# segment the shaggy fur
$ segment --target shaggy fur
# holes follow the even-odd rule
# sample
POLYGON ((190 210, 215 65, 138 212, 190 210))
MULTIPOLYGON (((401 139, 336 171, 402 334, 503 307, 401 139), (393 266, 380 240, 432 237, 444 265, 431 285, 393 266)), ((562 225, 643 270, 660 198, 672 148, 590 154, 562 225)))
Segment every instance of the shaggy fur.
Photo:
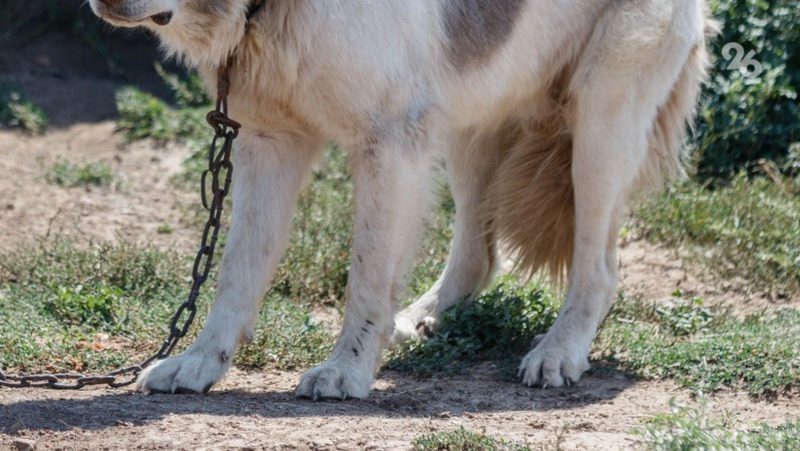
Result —
POLYGON ((161 38, 165 51, 199 70, 213 92, 217 67, 232 56, 231 115, 245 126, 237 143, 233 221, 220 274, 216 300, 203 331, 187 351, 148 369, 140 378, 140 390, 166 392, 205 391, 223 377, 237 348, 251 339, 258 308, 285 248, 297 196, 328 140, 348 149, 355 186, 354 240, 343 328, 330 358, 301 379, 296 393, 313 399, 367 397, 385 345, 434 333, 439 315, 449 307, 473 298, 491 281, 499 247, 509 250, 525 273, 546 270, 567 285, 566 300, 556 323, 520 364, 524 384, 559 387, 577 381, 586 369, 592 340, 613 299, 617 281, 616 242, 624 211, 632 192, 659 186, 666 177, 680 172, 686 128, 691 119, 706 66, 705 0, 270 0, 248 24, 249 0, 90 0, 95 12, 116 26, 147 26, 161 38), (433 161, 443 156, 456 206, 455 233, 446 269, 434 286, 413 304, 396 314, 430 194, 433 161))

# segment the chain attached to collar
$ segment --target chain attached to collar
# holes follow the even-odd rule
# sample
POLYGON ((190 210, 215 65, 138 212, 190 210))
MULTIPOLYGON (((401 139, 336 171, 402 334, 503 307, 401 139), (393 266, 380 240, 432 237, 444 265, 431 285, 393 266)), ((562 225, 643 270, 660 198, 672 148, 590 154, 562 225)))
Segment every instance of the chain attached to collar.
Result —
POLYGON ((196 303, 203 285, 207 280, 212 268, 218 239, 222 224, 222 214, 226 197, 230 192, 233 170, 231 156, 233 143, 239 133, 241 125, 228 116, 228 104, 227 100, 230 89, 229 71, 232 64, 232 59, 220 66, 218 73, 216 108, 207 115, 207 121, 214 130, 214 136, 208 151, 208 167, 203 173, 201 179, 201 197, 203 206, 208 212, 208 218, 203 230, 201 244, 192 268, 192 283, 187 299, 175 312, 169 325, 169 334, 156 353, 137 365, 121 368, 102 376, 89 376, 77 373, 10 375, 5 373, 0 368, 0 387, 15 388, 33 387, 66 390, 77 390, 88 386, 105 385, 112 388, 124 387, 134 384, 143 370, 157 361, 170 356, 178 343, 188 332, 195 318, 197 310, 196 303))

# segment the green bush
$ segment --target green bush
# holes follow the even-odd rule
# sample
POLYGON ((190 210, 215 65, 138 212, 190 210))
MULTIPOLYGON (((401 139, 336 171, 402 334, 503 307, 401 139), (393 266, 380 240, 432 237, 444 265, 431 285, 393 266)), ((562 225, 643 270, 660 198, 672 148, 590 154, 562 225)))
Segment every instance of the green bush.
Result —
POLYGON ((800 109, 797 98, 800 87, 800 0, 767 1, 763 0, 711 0, 713 17, 721 22, 722 30, 713 42, 711 50, 715 62, 710 81, 704 93, 704 103, 697 129, 696 152, 700 179, 715 178, 728 178, 742 169, 753 169, 755 163, 762 159, 771 159, 785 166, 791 144, 800 141, 800 109), (739 43, 747 52, 754 51, 754 58, 763 65, 763 73, 755 77, 749 77, 742 71, 728 69, 729 61, 725 60, 723 50, 728 43, 739 43))

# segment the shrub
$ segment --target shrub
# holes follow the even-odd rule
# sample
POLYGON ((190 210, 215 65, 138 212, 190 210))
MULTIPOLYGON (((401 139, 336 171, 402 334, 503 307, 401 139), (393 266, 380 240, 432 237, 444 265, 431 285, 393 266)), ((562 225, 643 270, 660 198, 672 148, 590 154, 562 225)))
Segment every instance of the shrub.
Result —
POLYGON ((709 83, 704 93, 704 104, 697 130, 698 134, 695 142, 698 174, 701 179, 714 178, 728 178, 742 169, 752 169, 755 163, 762 159, 771 159, 783 164, 787 159, 791 145, 800 141, 800 108, 797 97, 800 86, 800 27, 796 24, 800 13, 800 0, 769 1, 761 0, 711 0, 712 14, 722 25, 721 33, 713 42, 711 50, 716 60, 709 83), (723 48, 730 43, 739 43, 747 52, 755 51, 754 58, 762 64, 764 71, 758 77, 748 77, 744 72, 728 69, 729 63, 723 57, 723 48))

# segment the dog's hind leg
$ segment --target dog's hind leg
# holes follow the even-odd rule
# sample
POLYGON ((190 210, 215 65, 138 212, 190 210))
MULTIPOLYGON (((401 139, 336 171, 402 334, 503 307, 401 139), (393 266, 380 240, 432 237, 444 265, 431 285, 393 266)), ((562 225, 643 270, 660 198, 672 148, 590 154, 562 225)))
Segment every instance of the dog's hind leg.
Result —
MULTIPOLYGON (((577 381, 589 367, 588 357, 593 339, 614 298, 617 280, 616 254, 618 233, 627 199, 648 159, 658 158, 660 153, 678 153, 678 146, 653 151, 652 138, 660 133, 659 126, 675 103, 686 104, 690 111, 698 82, 695 78, 694 49, 702 47, 702 14, 678 4, 646 1, 618 4, 610 12, 586 52, 590 57, 579 67, 571 87, 574 112, 572 123, 574 138, 572 172, 575 206, 575 247, 566 301, 555 324, 521 363, 520 372, 525 384, 558 387, 577 381), (679 96, 689 101, 673 102, 679 96), (685 76, 690 80, 688 84, 681 83, 685 76)), ((687 118, 677 114, 678 120, 669 120, 673 134, 681 136, 687 118)))
POLYGON ((332 353, 328 360, 304 375, 297 389, 297 396, 316 399, 365 398, 369 393, 383 348, 392 334, 394 306, 392 296, 394 283, 404 270, 401 254, 412 252, 425 207, 429 203, 425 200, 431 179, 431 163, 427 150, 421 145, 409 142, 397 143, 391 138, 371 140, 350 154, 352 170, 355 183, 355 197, 356 213, 353 244, 343 328, 332 353))
POLYGON ((230 366, 237 348, 253 339, 255 320, 258 316, 260 302, 264 296, 271 278, 286 247, 292 218, 299 191, 321 149, 321 142, 296 130, 265 137, 244 131, 238 141, 234 156, 233 199, 233 220, 218 281, 216 300, 204 328, 195 341, 183 354, 159 362, 141 375, 138 388, 145 392, 178 393, 199 393, 207 391, 222 378, 230 366))
POLYGON ((477 296, 490 280, 496 265, 496 246, 495 239, 480 210, 482 197, 487 191, 501 158, 502 147, 507 146, 499 134, 490 134, 478 139, 471 132, 455 140, 455 146, 450 150, 447 161, 448 180, 455 204, 455 229, 445 270, 432 287, 415 302, 397 314, 395 318, 395 329, 392 340, 395 345, 411 339, 423 339, 435 332, 438 319, 444 311, 457 304, 477 296))

